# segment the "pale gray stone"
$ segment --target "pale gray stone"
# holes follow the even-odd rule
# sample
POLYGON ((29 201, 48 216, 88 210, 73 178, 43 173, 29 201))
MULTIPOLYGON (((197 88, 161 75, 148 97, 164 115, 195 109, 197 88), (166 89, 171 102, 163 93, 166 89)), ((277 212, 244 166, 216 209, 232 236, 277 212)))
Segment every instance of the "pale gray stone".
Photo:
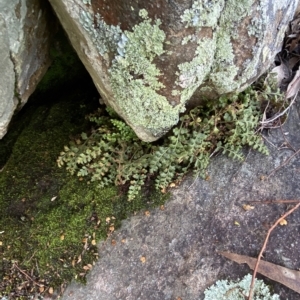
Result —
POLYGON ((5 21, 0 13, 0 15, 0 69, 1 74, 0 87, 0 138, 5 134, 10 120, 12 116, 18 102, 14 96, 15 80, 15 75, 13 62, 11 61, 9 44, 8 33, 5 21))
POLYGON ((46 71, 51 62, 49 55, 49 51, 56 25, 50 10, 50 6, 46 2, 38 0, 0 0, 0 37, 1 41, 0 50, 0 71, 1 75, 0 88, 0 139, 6 133, 9 122, 16 108, 21 108, 27 101, 46 71))

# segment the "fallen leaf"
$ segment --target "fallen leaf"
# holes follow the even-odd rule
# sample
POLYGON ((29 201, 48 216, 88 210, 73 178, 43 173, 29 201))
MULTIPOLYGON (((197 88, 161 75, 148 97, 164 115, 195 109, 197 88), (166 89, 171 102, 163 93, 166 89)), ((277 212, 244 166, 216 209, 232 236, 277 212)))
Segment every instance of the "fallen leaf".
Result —
POLYGON ((114 246, 116 245, 116 240, 113 239, 111 242, 111 245, 114 246))
POLYGON ((245 211, 253 210, 254 208, 255 207, 247 204, 245 204, 244 203, 243 208, 245 211))
POLYGON ((60 237, 60 240, 63 241, 65 237, 63 233, 60 237))
POLYGON ((170 183, 169 187, 172 187, 170 188, 175 187, 176 187, 176 184, 174 183, 170 183))
POLYGON ((88 240, 87 239, 84 245, 83 248, 85 251, 88 247, 88 240))
POLYGON ((53 198, 52 196, 51 201, 53 201, 58 197, 56 196, 54 197, 53 198))
POLYGON ((50 287, 48 291, 50 293, 48 294, 53 294, 53 287, 50 287))
POLYGON ((121 241, 122 243, 126 243, 126 239, 122 239, 121 241))
POLYGON ((4 245, 3 244, 2 240, 1 242, 0 240, 0 246, 4 245))
POLYGON ((96 240, 94 239, 91 241, 92 245, 96 245, 96 240))
POLYGON ((287 225, 287 221, 284 219, 283 219, 278 223, 282 226, 287 225))
MULTIPOLYGON (((261 260, 260 261, 257 272, 258 272, 267 277, 282 284, 299 293, 300 293, 300 271, 293 270, 280 266, 261 260)), ((257 259, 251 257, 228 252, 218 252, 223 256, 240 264, 245 263, 253 270, 255 267, 257 259)))
POLYGON ((234 225, 239 226, 240 226, 240 224, 237 220, 236 222, 235 220, 234 225))
POLYGON ((160 208, 160 210, 164 210, 165 209, 164 205, 161 205, 160 208))
POLYGON ((109 223, 110 221, 110 217, 107 217, 106 219, 106 223, 109 223))
POLYGON ((82 258, 81 259, 81 255, 79 255, 78 258, 77 264, 81 262, 82 258))
POLYGON ((44 292, 44 286, 42 284, 39 288, 39 292, 42 293, 44 292))
POLYGON ((144 263, 146 262, 146 257, 144 256, 143 255, 140 259, 141 262, 144 263))
POLYGON ((145 213, 144 213, 146 216, 150 216, 150 212, 149 211, 145 211, 145 213))

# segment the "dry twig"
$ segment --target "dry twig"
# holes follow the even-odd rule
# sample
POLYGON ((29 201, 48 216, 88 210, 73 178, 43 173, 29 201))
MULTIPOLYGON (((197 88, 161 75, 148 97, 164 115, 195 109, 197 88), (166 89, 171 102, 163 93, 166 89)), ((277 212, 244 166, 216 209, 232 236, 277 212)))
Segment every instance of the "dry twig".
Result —
POLYGON ((264 201, 248 201, 249 203, 256 204, 271 204, 275 203, 276 204, 280 203, 284 204, 299 203, 300 201, 300 200, 268 200, 264 201))
POLYGON ((265 129, 267 125, 268 124, 272 123, 276 120, 282 116, 287 112, 288 112, 291 107, 294 103, 297 97, 298 93, 294 96, 294 97, 290 103, 287 108, 286 108, 281 112, 276 114, 276 115, 271 118, 260 122, 265 129))
POLYGON ((43 286, 39 284, 26 273, 21 269, 20 269, 16 263, 15 264, 14 262, 13 267, 15 267, 26 277, 30 280, 36 285, 40 287, 43 286))
POLYGON ((288 211, 276 221, 270 229, 269 229, 262 248, 259 254, 252 277, 249 294, 248 300, 251 300, 253 295, 254 287, 254 283, 260 260, 265 249, 270 235, 274 228, 284 219, 293 212, 300 206, 300 202, 288 211))

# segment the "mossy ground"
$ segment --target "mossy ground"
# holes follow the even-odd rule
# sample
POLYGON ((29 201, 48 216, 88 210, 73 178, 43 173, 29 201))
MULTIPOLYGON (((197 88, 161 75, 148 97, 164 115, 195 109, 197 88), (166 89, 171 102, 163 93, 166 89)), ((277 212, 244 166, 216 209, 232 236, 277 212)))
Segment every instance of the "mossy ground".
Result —
MULTIPOLYGON (((84 281, 85 276, 98 257, 96 242, 103 239, 119 226, 122 220, 135 211, 164 203, 164 198, 160 196, 140 196, 131 202, 127 201, 121 190, 113 186, 101 190, 93 183, 88 185, 86 179, 71 176, 64 170, 57 167, 56 160, 60 152, 70 139, 89 129, 90 123, 85 119, 86 115, 98 107, 98 95, 87 73, 57 88, 53 80, 46 79, 30 101, 16 117, 4 139, 0 141, 0 250, 2 261, 0 268, 0 277, 4 279, 0 284, 0 296, 10 299, 27 299, 36 294, 48 294, 52 289, 57 290, 63 284, 74 278, 84 281)), ((54 71, 66 69, 59 66, 53 66, 54 71)), ((50 74, 47 78, 56 78, 50 74)))

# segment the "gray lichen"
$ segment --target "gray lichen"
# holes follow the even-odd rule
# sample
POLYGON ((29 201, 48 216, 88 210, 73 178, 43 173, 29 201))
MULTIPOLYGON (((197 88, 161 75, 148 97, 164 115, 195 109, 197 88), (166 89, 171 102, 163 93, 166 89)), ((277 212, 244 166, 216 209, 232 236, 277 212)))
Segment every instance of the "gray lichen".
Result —
POLYGON ((82 0, 83 4, 87 5, 91 5, 91 0, 82 0))
MULTIPOLYGON (((193 93, 205 80, 209 81, 209 84, 214 87, 215 91, 220 94, 231 92, 239 88, 242 83, 235 80, 238 73, 238 68, 235 64, 235 57, 233 52, 232 39, 238 37, 236 26, 240 20, 250 14, 253 0, 245 0, 241 1, 229 0, 202 1, 196 0, 193 3, 191 8, 186 10, 181 18, 182 22, 186 24, 186 27, 195 27, 195 36, 189 35, 183 39, 182 44, 195 41, 199 29, 203 27, 211 27, 214 32, 212 38, 205 41, 206 45, 202 45, 202 40, 198 41, 198 46, 194 58, 191 62, 182 64, 177 67, 180 69, 178 84, 185 89, 182 93, 182 100, 186 101, 193 93), (184 78, 186 83, 183 87, 181 78, 184 78), (195 80, 195 74, 197 74, 197 80, 195 80)), ((247 78, 254 73, 249 71, 247 78)))
POLYGON ((108 59, 105 55, 109 52, 117 52, 117 44, 120 39, 122 32, 119 26, 107 25, 98 13, 96 17, 97 22, 95 26, 94 22, 94 18, 89 11, 82 10, 80 13, 80 22, 84 28, 90 35, 93 42, 102 57, 103 56, 106 60, 108 59))
POLYGON ((197 0, 193 2, 193 3, 191 8, 184 11, 184 13, 181 17, 182 22, 186 23, 186 27, 216 27, 219 18, 224 6, 224 0, 221 1, 217 0, 205 0, 203 1, 197 0))
MULTIPOLYGON (((236 282, 232 281, 223 280, 219 281, 214 285, 205 290, 205 296, 204 300, 244 300, 248 295, 252 277, 249 273, 241 280, 236 282)), ((275 294, 271 295, 269 288, 262 280, 257 280, 256 278, 254 289, 254 298, 252 299, 259 300, 280 300, 279 295, 275 294)))
MULTIPOLYGON (((265 28, 268 21, 268 12, 267 1, 243 0, 194 0, 190 8, 186 9, 181 16, 181 22, 187 27, 194 29, 194 33, 190 33, 181 40, 182 45, 192 43, 197 45, 194 58, 178 65, 177 78, 171 95, 176 96, 180 95, 180 104, 169 103, 167 98, 159 93, 164 87, 159 79, 164 76, 154 63, 154 59, 161 55, 170 56, 172 51, 165 52, 164 47, 168 42, 164 32, 160 27, 161 23, 159 19, 150 19, 145 9, 140 10, 139 14, 142 21, 129 30, 122 31, 119 26, 108 25, 97 13, 95 25, 94 22, 95 17, 90 12, 90 0, 82 0, 86 5, 86 10, 82 10, 80 14, 80 22, 87 31, 109 69, 110 82, 115 102, 113 106, 118 107, 129 124, 137 127, 141 127, 149 131, 155 136, 177 123, 179 113, 184 111, 184 105, 198 88, 214 90, 214 94, 222 94, 240 90, 247 86, 250 79, 255 78, 260 60, 270 59, 271 51, 268 47, 261 47, 266 34, 265 28), (248 36, 255 37, 257 46, 251 46, 250 53, 251 57, 242 65, 236 65, 237 58, 232 44, 240 38, 240 29, 239 25, 246 19, 248 36), (200 38, 202 28, 209 28, 210 34, 200 38), (203 86, 206 82, 208 87, 203 86)), ((281 7, 279 1, 274 2, 274 14, 281 7)))
POLYGON ((215 54, 216 48, 216 39, 214 36, 212 39, 204 38, 198 41, 198 45, 195 56, 193 60, 189 62, 183 63, 178 66, 179 70, 178 82, 177 83, 183 90, 181 93, 181 102, 184 103, 192 96, 195 91, 201 84, 210 72, 213 62, 212 58, 215 54))
POLYGON ((155 136, 161 135, 164 130, 166 131, 178 122, 180 112, 184 110, 184 105, 180 104, 176 106, 169 104, 167 98, 159 94, 159 90, 165 86, 157 80, 162 74, 153 62, 154 58, 164 53, 163 48, 166 36, 164 32, 159 27, 162 22, 158 19, 154 21, 149 18, 146 9, 141 9, 139 14, 143 21, 133 27, 132 31, 125 30, 124 32, 117 26, 107 25, 101 17, 97 13, 96 17, 97 21, 95 26, 93 23, 93 16, 88 12, 83 10, 80 14, 80 21, 83 26, 89 33, 100 54, 105 60, 108 66, 110 66, 109 73, 111 82, 111 86, 115 101, 128 121, 135 126, 140 126, 145 128, 155 136), (114 55, 114 59, 110 61, 107 53, 114 55))
POLYGON ((118 54, 113 61, 110 71, 110 75, 112 88, 116 101, 123 111, 130 119, 130 121, 136 125, 145 127, 155 135, 159 134, 163 128, 170 128, 178 122, 179 111, 183 109, 182 105, 173 106, 169 104, 167 98, 159 94, 159 90, 165 86, 159 82, 158 77, 162 75, 153 62, 154 58, 164 53, 163 46, 166 37, 165 34, 159 27, 161 23, 159 19, 152 24, 152 20, 149 18, 146 10, 141 10, 140 15, 144 20, 140 23, 134 26, 132 31, 125 31, 122 35, 118 43, 118 54))

